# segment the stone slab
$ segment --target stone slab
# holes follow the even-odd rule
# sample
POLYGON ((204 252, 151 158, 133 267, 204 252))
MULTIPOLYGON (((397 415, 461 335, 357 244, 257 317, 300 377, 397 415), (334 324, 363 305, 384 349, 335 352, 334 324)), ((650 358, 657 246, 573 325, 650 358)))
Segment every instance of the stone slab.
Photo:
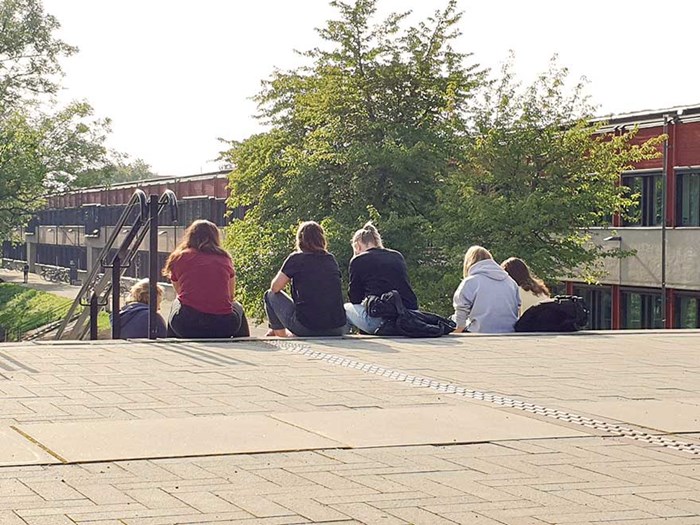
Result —
POLYGON ((278 414, 272 415, 277 419, 311 431, 354 448, 380 446, 467 443, 520 439, 591 436, 589 433, 515 414, 511 412, 465 402, 458 406, 424 406, 407 408, 369 409, 278 414))
POLYGON ((38 446, 11 428, 7 427, 0 427, 0 467, 11 466, 18 466, 61 463, 58 459, 47 453, 38 446))
POLYGON ((568 409, 586 413, 598 416, 665 432, 693 432, 700 431, 700 406, 668 400, 618 400, 614 401, 592 401, 570 402, 566 404, 568 409))
POLYGON ((263 415, 241 415, 239 416, 199 417, 188 418, 33 424, 22 425, 21 430, 69 462, 104 461, 250 453, 307 450, 339 447, 339 443, 263 415))

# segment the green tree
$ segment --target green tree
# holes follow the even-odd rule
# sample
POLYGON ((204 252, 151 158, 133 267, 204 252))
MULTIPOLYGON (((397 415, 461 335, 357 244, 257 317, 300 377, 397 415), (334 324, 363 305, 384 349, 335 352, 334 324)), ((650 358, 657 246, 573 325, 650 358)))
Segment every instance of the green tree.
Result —
POLYGON ((11 110, 37 96, 56 93, 58 86, 57 80, 61 73, 60 58, 77 52, 77 48, 69 45, 55 37, 54 33, 60 26, 55 17, 45 13, 40 0, 1 0, 0 5, 0 67, 0 115, 11 110))
POLYGON ((467 153, 442 190, 440 202, 440 221, 444 228, 446 252, 457 267, 466 247, 472 244, 481 244, 492 249, 497 260, 516 255, 526 260, 540 276, 552 281, 581 270, 593 278, 600 258, 614 254, 590 243, 589 228, 610 225, 612 213, 625 213, 636 202, 625 187, 619 185, 619 174, 637 162, 659 156, 660 137, 635 145, 636 129, 623 135, 597 135, 599 123, 592 120, 594 109, 585 93, 585 83, 581 82, 567 90, 568 70, 557 65, 555 56, 549 69, 530 86, 523 90, 514 79, 509 64, 504 68, 500 79, 485 88, 483 102, 475 109, 473 139, 469 141, 467 153))
POLYGON ((113 158, 108 161, 106 165, 96 169, 87 170, 77 174, 76 178, 72 183, 72 187, 83 187, 106 186, 118 183, 144 180, 156 177, 158 175, 151 170, 151 166, 142 159, 128 160, 126 155, 117 153, 112 153, 113 158))
POLYGON ((102 163, 106 152, 103 143, 108 126, 108 121, 93 118, 90 106, 84 103, 75 103, 52 114, 38 114, 19 109, 5 115, 0 121, 0 238, 9 239, 13 229, 26 223, 35 211, 44 205, 46 196, 69 189, 74 179, 74 174, 91 168, 102 163))
POLYGON ((376 0, 358 0, 351 4, 339 1, 331 2, 340 16, 318 31, 325 45, 303 53, 311 64, 292 71, 275 71, 257 98, 261 117, 271 130, 232 145, 222 158, 232 163, 230 206, 251 206, 246 218, 229 226, 226 241, 242 276, 239 287, 241 297, 248 308, 259 314, 262 294, 285 255, 291 250, 293 229, 300 220, 316 219, 326 226, 331 247, 343 269, 351 257, 350 234, 372 215, 378 222, 388 246, 405 251, 411 269, 416 269, 432 236, 431 220, 437 201, 437 187, 450 169, 450 160, 461 153, 466 130, 463 116, 482 75, 474 65, 465 65, 468 56, 456 52, 451 45, 459 33, 455 27, 460 18, 455 0, 416 27, 402 28, 408 13, 392 14, 386 20, 375 22, 376 0))
POLYGON ((45 197, 53 192, 66 190, 75 178, 75 174, 100 167, 106 160, 105 136, 109 130, 109 120, 94 118, 91 106, 84 102, 75 102, 64 108, 56 108, 51 96, 56 92, 61 71, 59 59, 78 50, 53 36, 59 25, 55 18, 45 13, 40 0, 1 0, 0 5, 0 131, 0 238, 7 239, 13 229, 26 223, 32 212, 43 205, 45 197))

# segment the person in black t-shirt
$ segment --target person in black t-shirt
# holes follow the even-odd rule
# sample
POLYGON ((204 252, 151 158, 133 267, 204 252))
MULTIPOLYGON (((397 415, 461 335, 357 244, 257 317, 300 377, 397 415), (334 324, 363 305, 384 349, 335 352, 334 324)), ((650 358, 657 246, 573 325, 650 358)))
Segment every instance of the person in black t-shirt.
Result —
POLYGON ((406 308, 412 310, 418 310, 418 302, 410 284, 405 260, 400 252, 384 248, 380 234, 372 222, 367 222, 362 229, 356 231, 351 242, 355 255, 351 260, 349 266, 349 302, 344 305, 349 323, 366 333, 373 334, 379 327, 384 319, 369 316, 362 302, 369 295, 381 295, 392 290, 398 291, 406 308))
POLYGON ((314 221, 306 221, 299 226, 296 237, 296 251, 288 256, 272 282, 270 289, 264 295, 264 304, 270 327, 268 334, 283 337, 287 335, 287 330, 296 336, 340 336, 346 332, 346 317, 344 312, 340 269, 334 256, 327 251, 327 244, 323 228, 314 221), (281 290, 291 281, 292 297, 281 290))

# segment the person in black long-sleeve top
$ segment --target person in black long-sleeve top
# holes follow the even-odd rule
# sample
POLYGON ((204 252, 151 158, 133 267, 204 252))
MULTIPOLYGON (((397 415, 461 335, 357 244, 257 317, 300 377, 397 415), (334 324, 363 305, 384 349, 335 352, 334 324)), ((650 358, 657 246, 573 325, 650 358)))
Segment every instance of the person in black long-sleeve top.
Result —
POLYGON ((362 229, 356 231, 351 242, 355 254, 349 265, 349 303, 344 304, 348 322, 364 332, 371 334, 377 330, 383 321, 381 318, 370 317, 362 303, 365 298, 370 295, 381 295, 392 290, 398 290, 405 308, 413 310, 418 310, 418 300, 410 284, 406 263, 403 256, 400 252, 384 248, 380 234, 372 222, 367 222, 362 229))

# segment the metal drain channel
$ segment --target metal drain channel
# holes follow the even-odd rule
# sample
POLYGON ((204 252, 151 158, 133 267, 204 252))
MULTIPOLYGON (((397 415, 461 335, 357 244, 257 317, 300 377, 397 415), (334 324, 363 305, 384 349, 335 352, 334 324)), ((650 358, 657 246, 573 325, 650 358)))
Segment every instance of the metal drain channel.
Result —
POLYGON ((308 346, 300 343, 281 341, 268 341, 265 343, 309 358, 383 377, 393 381, 403 382, 415 387, 432 389, 440 393, 450 394, 488 402, 498 405, 552 418, 602 431, 609 434, 700 456, 700 445, 676 440, 651 434, 625 426, 590 418, 564 411, 550 408, 493 393, 479 391, 421 376, 417 376, 369 363, 365 363, 352 359, 314 350, 308 346))

